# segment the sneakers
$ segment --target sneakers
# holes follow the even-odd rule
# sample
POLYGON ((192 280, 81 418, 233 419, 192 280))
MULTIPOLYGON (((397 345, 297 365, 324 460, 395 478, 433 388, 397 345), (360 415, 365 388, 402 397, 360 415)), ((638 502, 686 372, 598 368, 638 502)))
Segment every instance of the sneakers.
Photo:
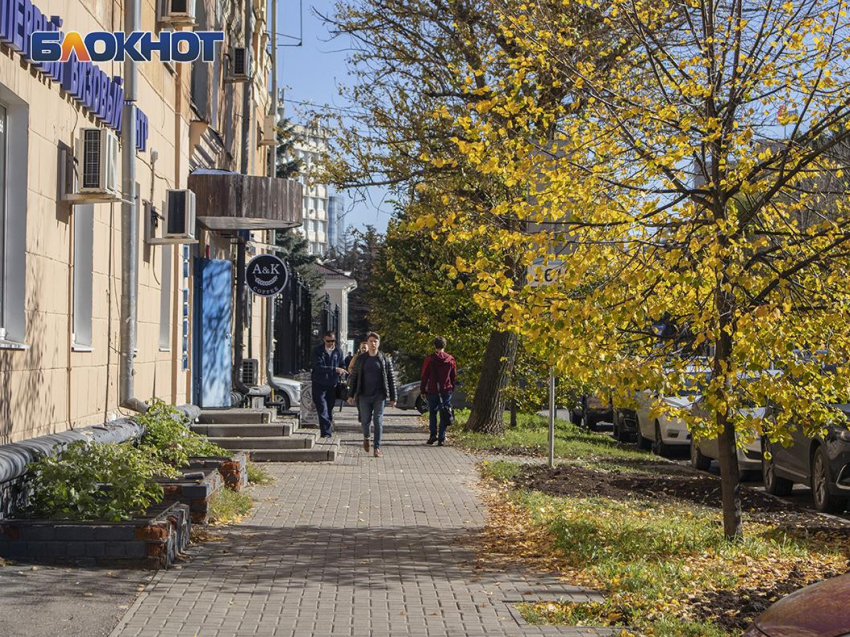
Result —
POLYGON ((368 439, 364 439, 363 443, 363 447, 365 452, 369 452, 370 448, 370 440, 368 439))
POLYGON ((426 443, 428 445, 433 445, 437 440, 437 438, 433 436, 431 438, 430 436, 426 443))
POLYGON ((374 451, 374 457, 379 458, 381 458, 383 454, 380 448, 375 448, 374 451))
POLYGON ((444 446, 445 442, 444 440, 439 440, 437 444, 440 447, 444 446))

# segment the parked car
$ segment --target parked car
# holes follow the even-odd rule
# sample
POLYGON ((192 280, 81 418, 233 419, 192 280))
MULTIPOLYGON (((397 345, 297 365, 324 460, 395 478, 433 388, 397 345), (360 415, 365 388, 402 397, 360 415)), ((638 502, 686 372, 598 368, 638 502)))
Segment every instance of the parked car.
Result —
POLYGON ((404 384, 397 389, 397 400, 396 407, 405 410, 417 410, 420 414, 424 414, 427 410, 427 402, 420 396, 420 382, 404 384))
POLYGON ((613 429, 612 433, 615 439, 621 442, 629 442, 637 438, 638 430, 638 417, 636 411, 628 408, 615 406, 613 410, 613 429))
MULTIPOLYGON (((754 440, 748 443, 742 448, 736 445, 736 449, 739 469, 742 473, 742 477, 752 476, 761 472, 763 453, 761 438, 757 436, 754 440)), ((697 445, 691 444, 691 465, 701 470, 708 470, 712 460, 719 458, 718 441, 714 439, 702 439, 697 445)), ((763 419, 768 416, 768 407, 756 405, 754 401, 749 402, 737 412, 744 417, 763 419)), ((761 377, 771 378, 781 374, 780 370, 773 368, 758 374, 739 376, 740 380, 745 383, 754 381, 761 377)), ((702 409, 702 401, 698 401, 693 408, 698 414, 702 409)))
POLYGON ((846 603, 850 596, 850 575, 841 575, 803 588, 779 600, 758 617, 750 628, 745 632, 743 637, 844 637, 850 633, 850 606, 846 603))
MULTIPOLYGON (((762 473, 766 492, 776 495, 786 495, 790 493, 795 482, 811 486, 815 507, 822 512, 840 512, 846 510, 850 493, 850 431, 846 423, 829 427, 826 436, 809 437, 805 435, 801 425, 791 427, 792 443, 789 447, 764 442, 763 448, 771 456, 762 464, 762 473)), ((850 404, 840 404, 835 406, 850 418, 850 404)))
POLYGON ((301 396, 301 382, 289 378, 274 376, 275 383, 281 387, 283 391, 277 392, 276 397, 280 404, 280 411, 286 411, 294 407, 300 406, 301 396))
MULTIPOLYGON (((420 382, 416 382, 403 385, 398 388, 398 398, 396 406, 398 409, 408 410, 416 409, 421 414, 426 413, 428 409, 427 400, 423 399, 420 394, 420 382)), ((458 383, 454 390, 452 397, 452 406, 457 409, 469 408, 471 405, 466 399, 461 382, 458 383)))
MULTIPOLYGON (((690 433, 682 420, 661 414, 656 417, 651 416, 653 404, 658 400, 657 392, 644 390, 635 392, 636 408, 619 406, 614 409, 613 419, 614 427, 613 433, 615 438, 624 443, 634 438, 642 449, 651 449, 658 455, 669 455, 678 447, 690 444, 690 433)), ((707 378, 708 372, 701 368, 695 367, 687 371, 688 384, 675 395, 661 397, 662 401, 673 407, 689 409, 695 400, 700 396, 701 388, 707 378)))
POLYGON ((596 431, 600 423, 605 422, 613 422, 613 405, 610 397, 605 396, 598 394, 586 394, 581 396, 578 403, 570 411, 570 419, 573 424, 587 428, 590 431, 596 431))
MULTIPOLYGON (((761 437, 757 438, 746 444, 742 450, 741 446, 736 446, 739 469, 742 473, 742 477, 760 472, 762 467, 762 448, 761 437)), ((718 438, 703 439, 696 443, 692 442, 690 452, 692 466, 700 470, 709 470, 712 460, 718 459, 719 455, 718 438)), ((759 418, 764 417, 766 408, 761 407, 741 409, 741 414, 759 418)), ((692 407, 696 411, 701 410, 700 400, 692 407)))
MULTIPOLYGON (((658 393, 640 390, 636 397, 638 404, 635 414, 637 421, 637 442, 639 447, 643 449, 650 449, 657 455, 664 456, 671 455, 676 449, 690 444, 691 437, 686 425, 682 420, 662 413, 653 417, 651 412, 654 403, 658 398, 658 393)), ((698 395, 688 389, 675 396, 660 396, 661 400, 671 407, 689 409, 698 395)))

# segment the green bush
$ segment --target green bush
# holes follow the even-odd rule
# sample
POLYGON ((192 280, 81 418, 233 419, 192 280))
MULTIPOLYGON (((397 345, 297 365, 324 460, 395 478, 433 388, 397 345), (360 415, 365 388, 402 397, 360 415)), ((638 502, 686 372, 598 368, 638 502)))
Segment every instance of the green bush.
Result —
POLYGON ((65 451, 56 456, 46 456, 28 465, 29 477, 32 492, 27 513, 33 517, 79 520, 106 519, 116 521, 127 519, 142 513, 152 504, 162 499, 164 490, 152 479, 157 475, 176 477, 177 471, 148 454, 128 444, 104 443, 89 443, 78 441, 69 445, 65 451))
POLYGON ((137 422, 144 426, 145 430, 139 445, 140 448, 158 460, 177 466, 186 466, 190 457, 205 456, 231 456, 230 452, 212 443, 205 437, 191 431, 188 418, 172 406, 154 397, 150 402, 150 407, 146 413, 136 417, 137 422))

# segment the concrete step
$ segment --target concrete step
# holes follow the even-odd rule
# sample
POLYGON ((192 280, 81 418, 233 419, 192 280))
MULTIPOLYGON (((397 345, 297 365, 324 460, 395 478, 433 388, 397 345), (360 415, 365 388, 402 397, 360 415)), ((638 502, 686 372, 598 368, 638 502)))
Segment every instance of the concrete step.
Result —
POLYGON ((311 449, 299 450, 294 449, 278 450, 272 449, 252 450, 250 454, 252 461, 259 462, 332 462, 336 459, 338 451, 338 445, 322 445, 311 449))
POLYGON ((226 449, 235 450, 306 450, 312 449, 314 445, 314 438, 311 436, 297 436, 293 437, 209 437, 210 441, 226 449))
POLYGON ((281 423, 257 424, 196 424, 192 425, 192 430, 197 433, 211 437, 287 437, 292 436, 297 428, 295 423, 289 422, 281 423))
POLYGON ((261 409, 223 408, 221 409, 202 409, 198 419, 198 424, 253 424, 270 423, 272 419, 272 410, 261 409))

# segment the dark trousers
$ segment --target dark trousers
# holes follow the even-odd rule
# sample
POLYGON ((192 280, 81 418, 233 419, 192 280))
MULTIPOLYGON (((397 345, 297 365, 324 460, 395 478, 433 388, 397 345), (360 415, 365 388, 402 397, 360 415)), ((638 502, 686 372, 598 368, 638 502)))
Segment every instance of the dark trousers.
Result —
POLYGON ((336 388, 314 384, 312 387, 312 394, 319 421, 320 435, 328 435, 332 434, 333 428, 333 410, 336 400, 336 388))
POLYGON ((446 432, 448 425, 448 419, 444 407, 451 406, 452 393, 444 394, 428 394, 429 420, 430 438, 436 438, 440 441, 444 441, 446 436, 446 432), (439 414, 439 434, 438 436, 437 423, 438 412, 439 414))

